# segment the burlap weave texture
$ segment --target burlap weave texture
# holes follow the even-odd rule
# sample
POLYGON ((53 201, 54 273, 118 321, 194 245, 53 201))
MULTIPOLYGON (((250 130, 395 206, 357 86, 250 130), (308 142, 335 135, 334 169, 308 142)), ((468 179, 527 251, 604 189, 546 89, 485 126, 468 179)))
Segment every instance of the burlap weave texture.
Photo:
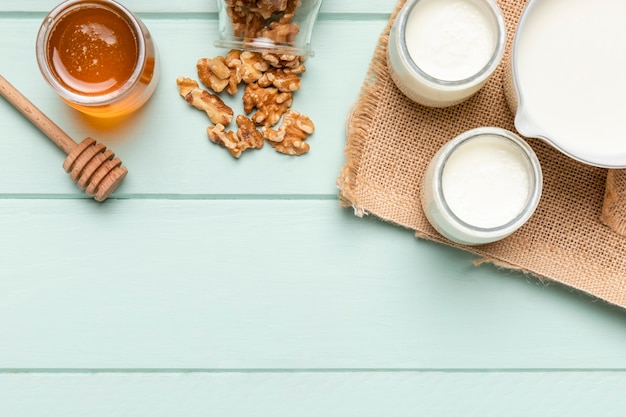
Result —
POLYGON ((496 126, 515 131, 512 115, 507 105, 502 85, 502 76, 517 22, 526 2, 517 0, 498 0, 507 22, 508 44, 504 60, 486 86, 468 101, 460 105, 443 109, 429 108, 413 103, 400 92, 390 78, 386 64, 386 47, 391 23, 406 0, 400 0, 377 46, 360 96, 347 123, 346 161, 338 180, 341 201, 361 214, 372 214, 388 222, 411 229, 417 236, 468 250, 490 262, 531 273, 539 277, 556 281, 626 308, 626 170, 614 170, 607 176, 607 170, 578 163, 538 139, 526 139, 540 158, 544 176, 544 191, 539 207, 529 222, 511 236, 495 243, 473 247, 457 245, 445 239, 430 226, 421 208, 420 199, 422 177, 431 158, 442 145, 464 131, 481 126, 496 126))

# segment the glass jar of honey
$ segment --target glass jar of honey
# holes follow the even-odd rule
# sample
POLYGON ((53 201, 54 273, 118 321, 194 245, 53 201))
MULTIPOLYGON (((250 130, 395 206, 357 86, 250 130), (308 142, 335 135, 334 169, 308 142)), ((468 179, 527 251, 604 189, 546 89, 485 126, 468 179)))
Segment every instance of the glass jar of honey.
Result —
POLYGON ((60 4, 47 15, 41 26, 37 37, 36 56, 42 75, 64 102, 82 112, 96 117, 119 117, 135 111, 150 98, 158 82, 158 65, 157 52, 149 31, 141 20, 120 4, 112 0, 68 0, 60 4))

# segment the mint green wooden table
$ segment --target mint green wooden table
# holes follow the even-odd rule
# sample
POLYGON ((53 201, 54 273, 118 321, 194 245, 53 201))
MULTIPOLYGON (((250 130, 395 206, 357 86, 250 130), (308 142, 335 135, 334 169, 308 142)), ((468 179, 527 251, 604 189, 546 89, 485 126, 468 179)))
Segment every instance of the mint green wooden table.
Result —
POLYGON ((0 15, 0 72, 76 139, 92 135, 111 147, 131 171, 112 199, 100 205, 82 195, 61 168, 64 155, 3 100, 0 109, 0 416, 515 416, 622 416, 626 411, 626 312, 563 287, 488 266, 474 267, 470 254, 415 239, 410 232, 339 208, 335 180, 344 160, 345 118, 357 95, 378 37, 395 5, 394 0, 326 0, 314 36, 315 57, 309 60, 302 88, 293 105, 318 123, 309 154, 300 158, 285 157, 267 147, 236 160, 205 137, 206 119, 179 98, 174 80, 181 75, 193 76, 196 58, 222 53, 211 45, 217 31, 214 0, 128 0, 123 3, 143 17, 156 39, 163 63, 161 83, 152 101, 134 117, 110 129, 93 124, 60 102, 40 77, 34 57, 35 36, 42 18, 56 1, 26 0, 2 3, 0 15))

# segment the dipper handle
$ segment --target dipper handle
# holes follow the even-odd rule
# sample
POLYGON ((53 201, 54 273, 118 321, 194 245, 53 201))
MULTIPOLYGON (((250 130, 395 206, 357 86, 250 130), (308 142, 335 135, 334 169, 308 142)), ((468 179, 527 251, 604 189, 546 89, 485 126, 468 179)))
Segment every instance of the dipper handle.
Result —
POLYGON ((36 126, 52 141, 67 154, 78 144, 60 128, 14 87, 0 74, 0 94, 36 126))
POLYGON ((0 74, 0 94, 38 128, 67 155, 63 167, 80 189, 85 191, 87 195, 92 196, 97 201, 103 201, 118 187, 129 171, 123 166, 121 160, 115 157, 113 152, 91 138, 87 138, 78 144, 5 79, 0 74))

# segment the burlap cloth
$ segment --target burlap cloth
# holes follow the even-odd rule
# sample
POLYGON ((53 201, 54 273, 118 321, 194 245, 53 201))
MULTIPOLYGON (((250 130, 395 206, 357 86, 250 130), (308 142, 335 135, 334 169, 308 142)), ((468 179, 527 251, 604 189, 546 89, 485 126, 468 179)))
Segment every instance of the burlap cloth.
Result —
POLYGON ((476 263, 491 262, 501 266, 526 272, 543 279, 557 281, 619 306, 626 307, 626 181, 626 170, 608 170, 577 163, 539 140, 527 139, 539 157, 544 175, 544 191, 539 207, 529 222, 511 236, 496 243, 473 247, 457 245, 445 239, 430 226, 421 208, 420 201, 421 181, 427 165, 435 153, 444 143, 468 129, 483 126, 497 126, 514 131, 513 117, 506 103, 502 85, 502 76, 517 22, 526 2, 517 0, 499 0, 507 22, 508 44, 504 60, 487 85, 468 101, 460 105, 444 109, 432 109, 415 104, 401 93, 390 78, 386 64, 386 47, 391 23, 406 0, 400 0, 386 28, 380 38, 358 101, 353 108, 347 124, 346 162, 337 180, 342 204, 353 207, 358 215, 371 214, 391 223, 411 229, 419 237, 462 248, 480 256, 476 263))

